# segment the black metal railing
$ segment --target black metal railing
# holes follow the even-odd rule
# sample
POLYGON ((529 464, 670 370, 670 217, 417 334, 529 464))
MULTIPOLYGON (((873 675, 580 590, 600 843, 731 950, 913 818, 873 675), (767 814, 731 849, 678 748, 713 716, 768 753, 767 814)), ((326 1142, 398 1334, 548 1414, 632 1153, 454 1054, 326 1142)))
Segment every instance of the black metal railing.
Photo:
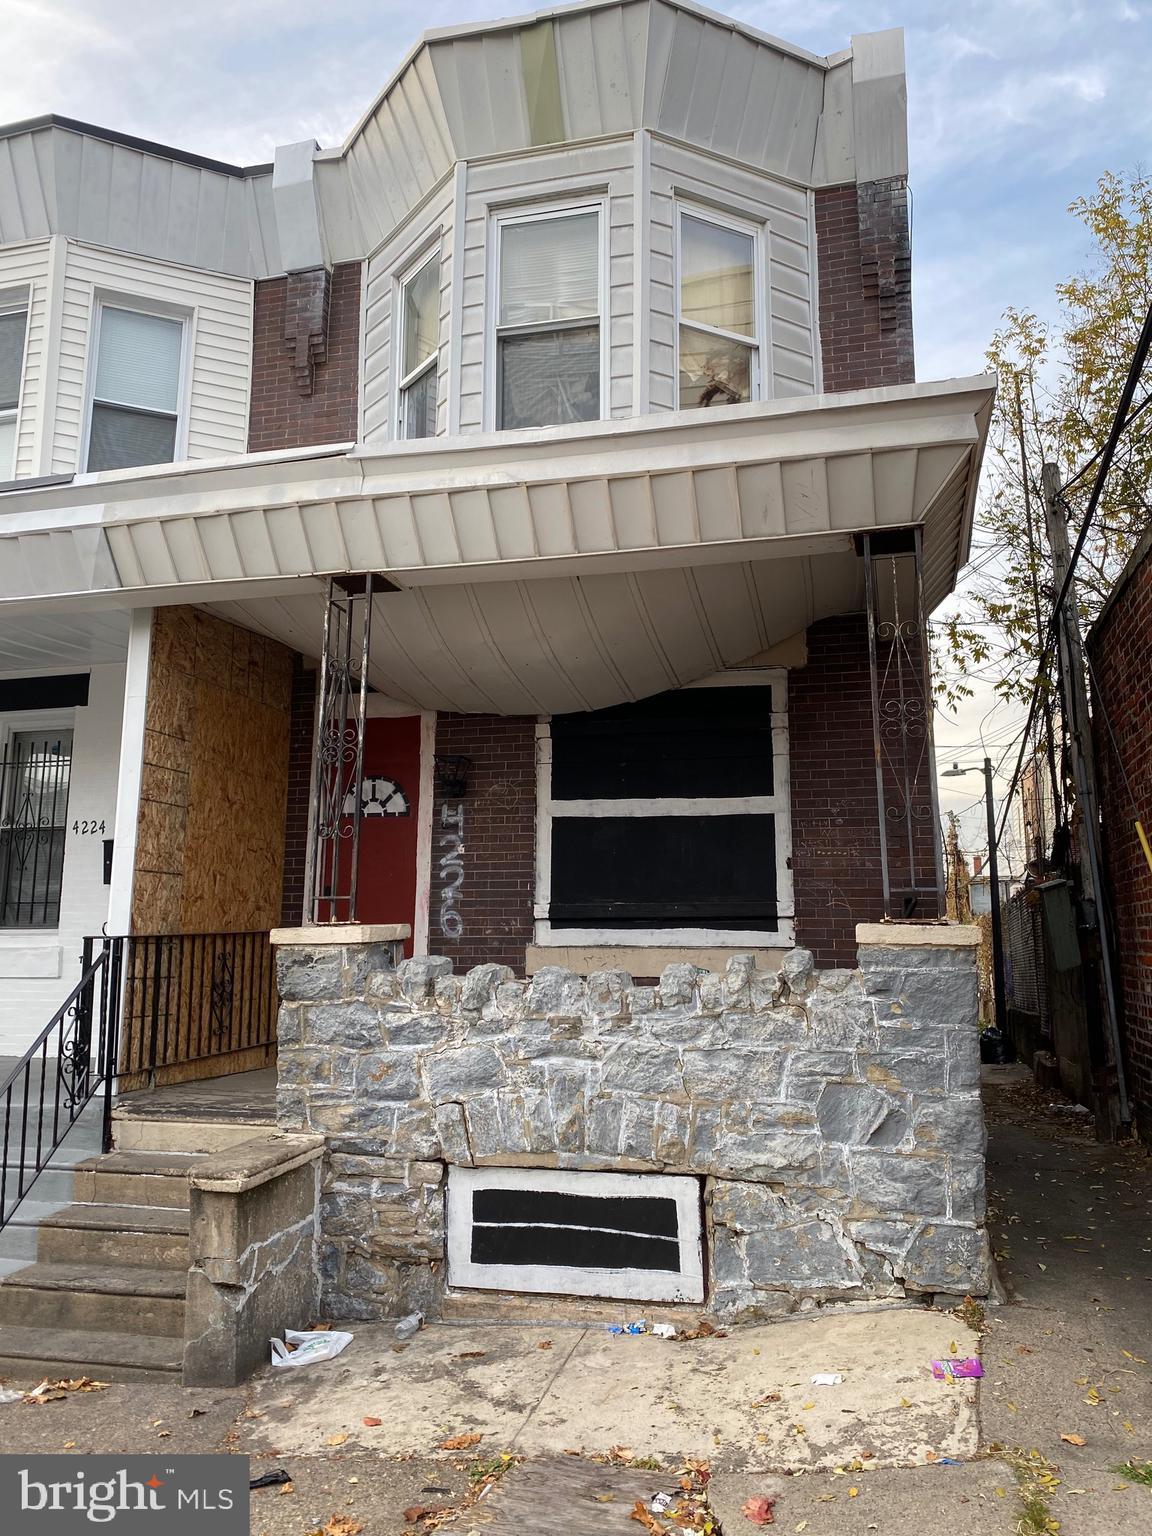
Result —
POLYGON ((275 1044, 278 1006, 274 955, 267 930, 234 933, 134 936, 125 941, 123 1021, 118 1072, 132 1078, 215 1057, 221 1057, 275 1044))
POLYGON ((119 938, 85 940, 81 980, 0 1086, 3 1143, 0 1161, 0 1231, 7 1223, 85 1109, 97 1095, 102 1095, 102 1149, 110 1149, 112 1095, 117 1066, 124 940, 119 938))

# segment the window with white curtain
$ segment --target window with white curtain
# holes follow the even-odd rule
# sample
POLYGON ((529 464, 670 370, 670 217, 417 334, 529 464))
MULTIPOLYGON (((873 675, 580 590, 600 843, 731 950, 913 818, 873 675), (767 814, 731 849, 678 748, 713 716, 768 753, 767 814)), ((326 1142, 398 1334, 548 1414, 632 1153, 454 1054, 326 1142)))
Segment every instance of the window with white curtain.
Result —
POLYGON ((103 302, 98 309, 96 333, 97 358, 94 378, 86 469, 92 471, 170 462, 175 458, 179 417, 179 401, 185 320, 103 302))
POLYGON ((601 416, 601 260, 600 215, 597 209, 585 209, 503 218, 497 222, 496 425, 500 428, 522 428, 594 420, 601 416))
POLYGON ((15 472, 15 447, 28 312, 26 304, 8 306, 0 302, 0 482, 12 478, 15 472))
POLYGON ((440 255, 438 251, 401 282, 399 302, 399 378, 397 437, 408 439, 434 436, 436 432, 440 310, 440 255))
POLYGON ((683 208, 679 209, 679 327, 679 408, 689 409, 738 403, 759 397, 759 291, 756 230, 752 227, 683 208))

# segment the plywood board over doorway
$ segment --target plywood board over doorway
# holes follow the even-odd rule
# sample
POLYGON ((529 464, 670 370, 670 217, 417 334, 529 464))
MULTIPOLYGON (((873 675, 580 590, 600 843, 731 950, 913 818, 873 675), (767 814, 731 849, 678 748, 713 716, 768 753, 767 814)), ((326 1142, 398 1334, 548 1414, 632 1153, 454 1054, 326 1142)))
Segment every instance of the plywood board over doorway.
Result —
MULTIPOLYGON (((136 936, 266 934, 279 920, 282 893, 293 653, 281 645, 192 607, 156 609, 153 622, 131 928, 136 936)), ((161 959, 162 978, 142 974, 127 994, 122 1063, 127 1070, 155 1062, 160 1082, 184 1081, 262 1066, 274 1057, 275 1005, 246 982, 235 990, 249 1012, 238 1030, 222 1029, 220 1000, 203 991, 192 960, 173 953, 161 959), (162 1026, 156 1031, 154 1017, 161 990, 162 1026)), ((121 1086, 140 1086, 135 1077, 121 1086)))

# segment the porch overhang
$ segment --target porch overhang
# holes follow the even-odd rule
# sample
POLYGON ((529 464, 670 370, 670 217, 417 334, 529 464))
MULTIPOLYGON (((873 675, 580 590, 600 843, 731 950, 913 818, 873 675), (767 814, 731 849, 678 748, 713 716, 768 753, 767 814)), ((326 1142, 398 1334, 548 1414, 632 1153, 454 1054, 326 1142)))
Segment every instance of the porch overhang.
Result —
POLYGON ((378 571, 396 589, 377 600, 372 684, 420 707, 515 713, 594 707, 685 683, 748 658, 823 617, 862 608, 862 581, 855 534, 917 525, 923 529, 925 599, 930 610, 950 591, 968 552, 972 510, 994 385, 985 377, 547 429, 268 455, 112 473, 0 495, 0 628, 24 612, 195 602, 315 654, 326 577, 354 571, 378 571))

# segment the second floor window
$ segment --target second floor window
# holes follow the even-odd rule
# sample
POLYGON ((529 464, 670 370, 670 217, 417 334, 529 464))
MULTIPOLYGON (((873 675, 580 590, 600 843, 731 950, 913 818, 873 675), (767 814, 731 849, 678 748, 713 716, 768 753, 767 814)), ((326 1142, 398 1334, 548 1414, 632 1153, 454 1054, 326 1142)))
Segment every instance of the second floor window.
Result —
POLYGON ((400 373, 398 411, 398 437, 408 439, 435 436, 437 423, 438 349, 440 294, 439 281, 440 259, 438 251, 400 284, 400 373))
POLYGON ((15 472, 16 435, 27 322, 27 309, 25 305, 7 307, 0 303, 0 482, 12 478, 15 472))
POLYGON ((98 307, 96 358, 86 470, 94 471, 170 462, 176 457, 180 387, 185 327, 184 320, 104 303, 98 307))
POLYGON ((759 397, 757 237, 753 229, 681 209, 679 216, 679 403, 681 410, 731 404, 759 397))
POLYGON ((593 208, 526 216, 499 220, 496 334, 496 427, 505 429, 544 426, 599 419, 601 412, 601 373, 600 214, 593 208))

